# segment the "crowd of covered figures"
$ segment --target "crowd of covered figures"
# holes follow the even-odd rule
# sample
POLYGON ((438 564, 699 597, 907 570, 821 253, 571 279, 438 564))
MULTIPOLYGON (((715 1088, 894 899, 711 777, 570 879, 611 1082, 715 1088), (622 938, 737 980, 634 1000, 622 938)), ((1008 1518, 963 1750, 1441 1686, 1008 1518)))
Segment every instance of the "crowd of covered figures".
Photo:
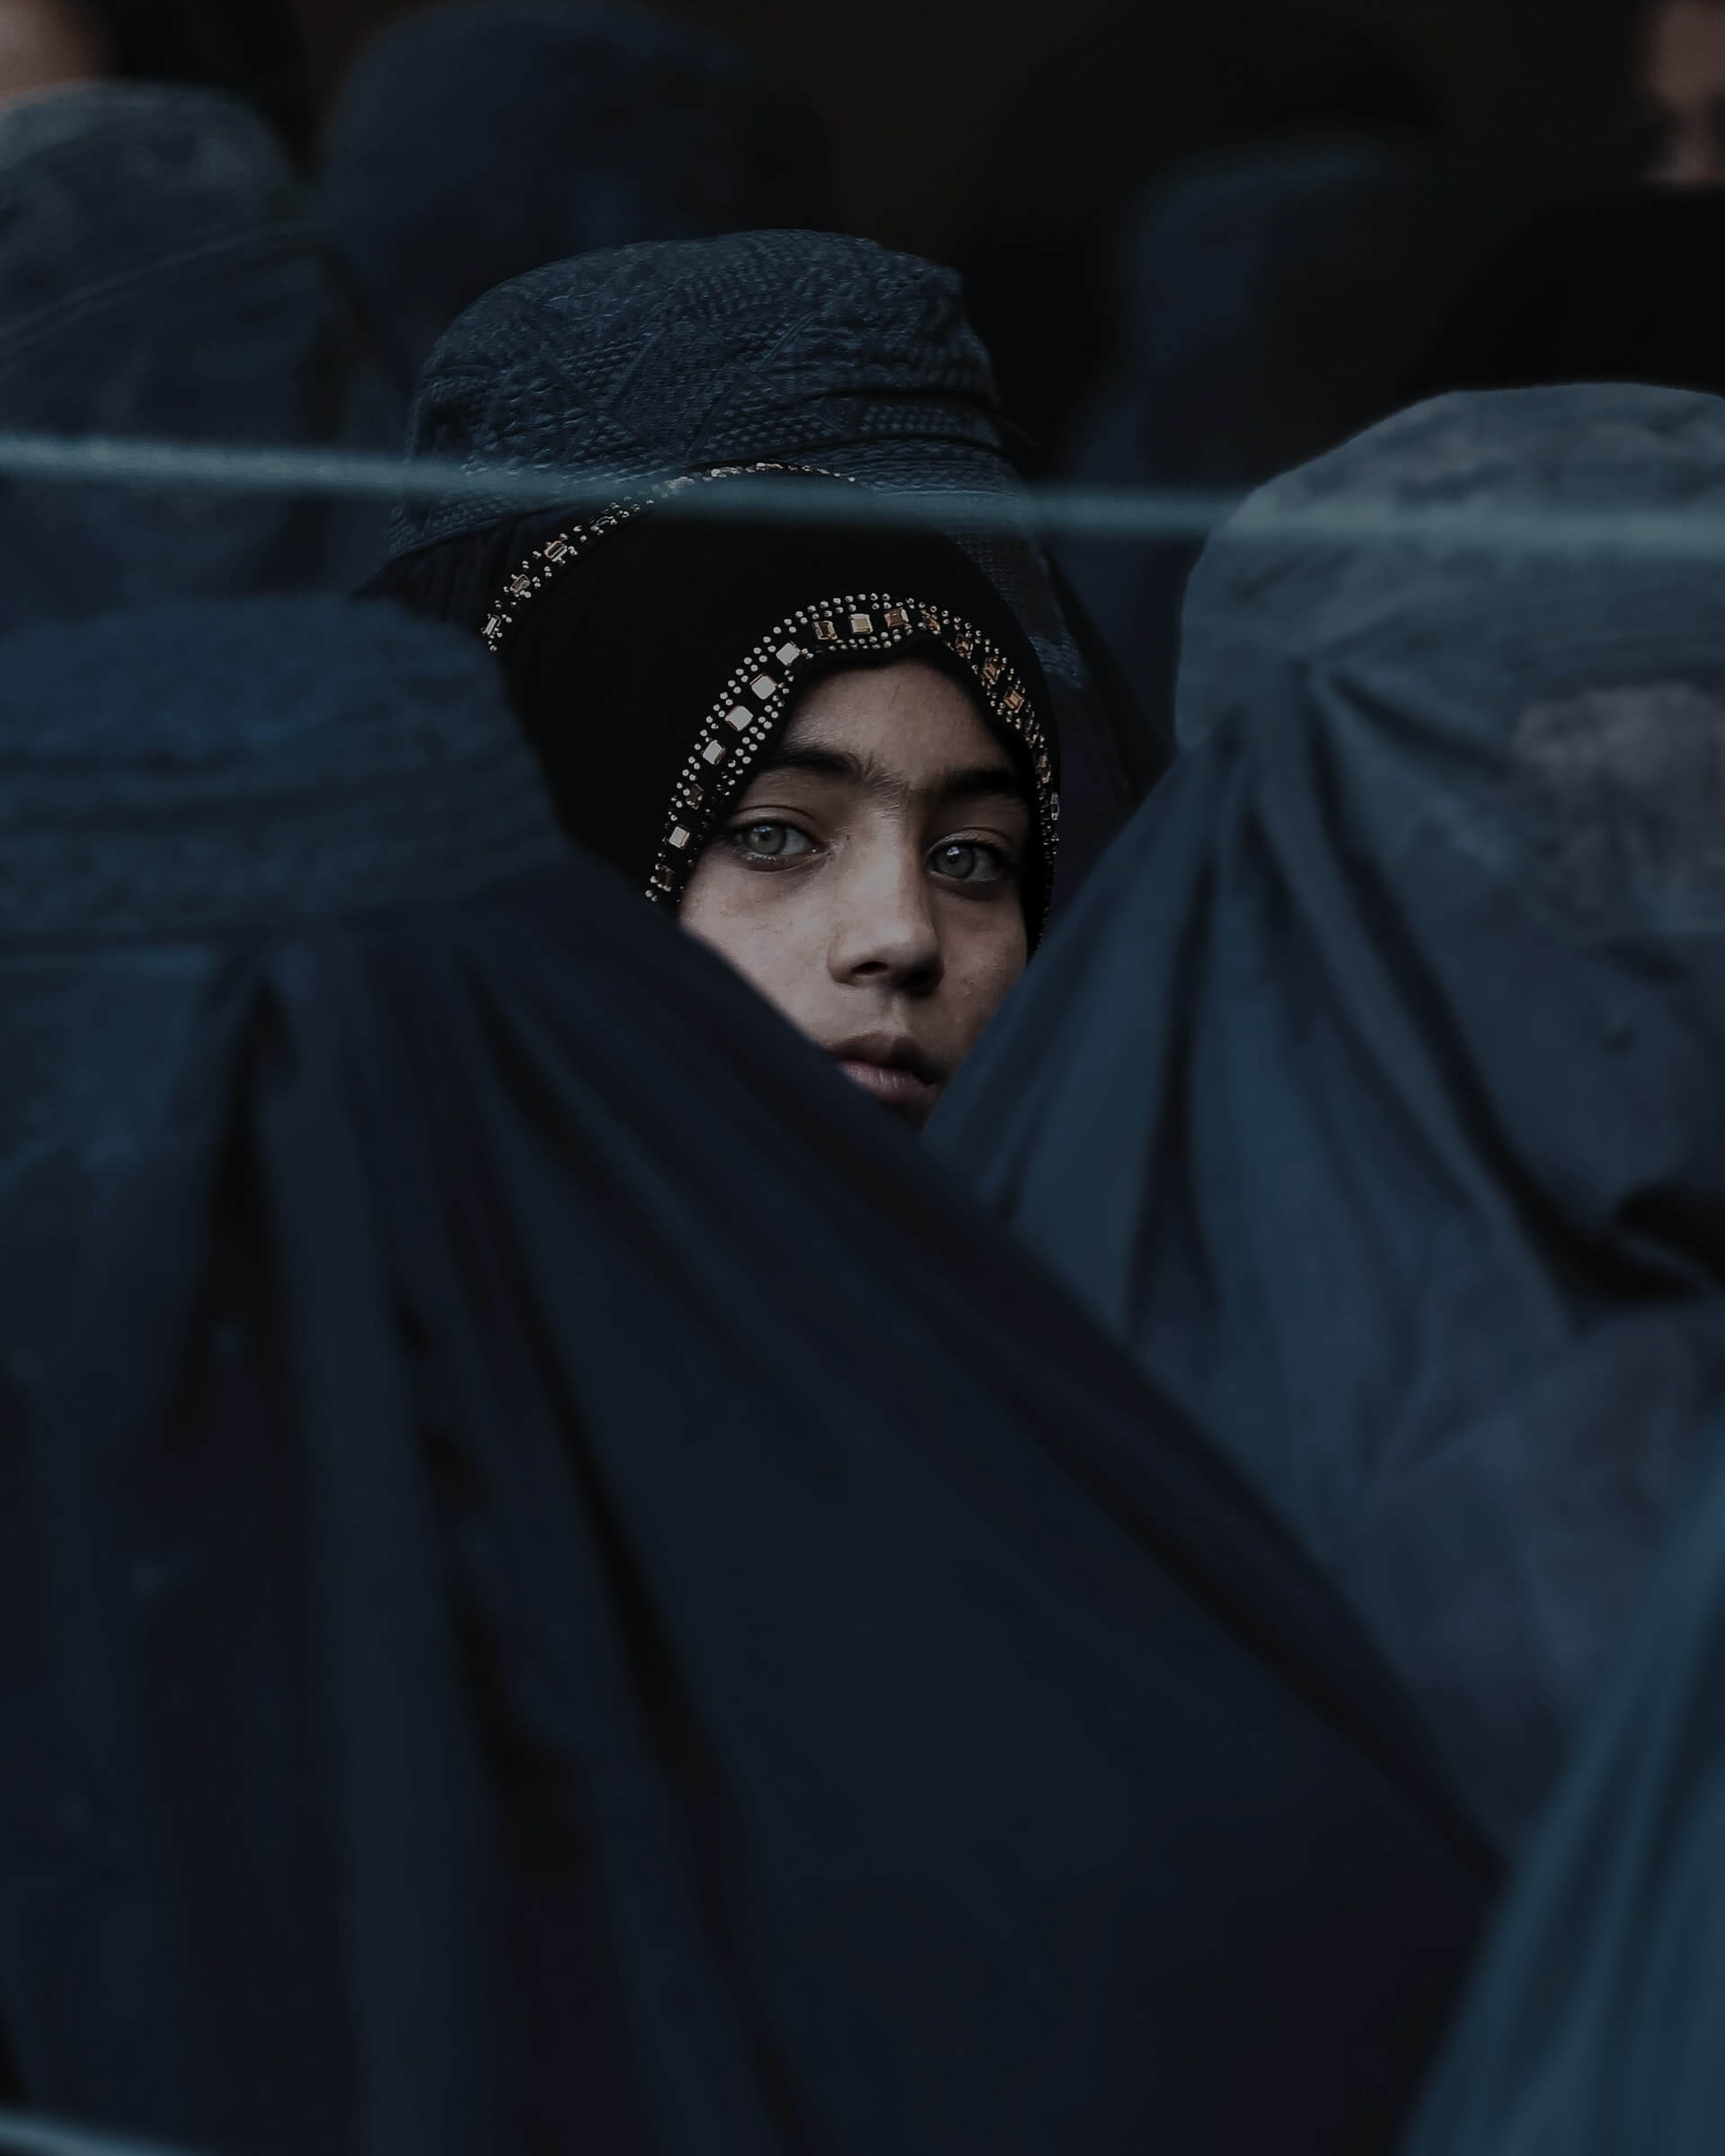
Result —
POLYGON ((0 105, 0 431, 435 456, 473 482, 402 499, 6 479, 0 510, 0 2149, 51 2150, 53 2125, 228 2156, 1700 2156, 1725 2122, 1725 1816, 1718 1699, 1725 1632, 1725 548, 1505 547, 1502 532, 1725 510, 1725 359, 1705 259, 1719 203, 1598 190, 1457 150, 1373 55, 1288 22, 1131 31, 1044 84, 959 274, 837 231, 821 130, 795 97, 721 42, 646 19, 517 0, 414 14, 368 49, 315 135, 263 7, 242 51, 139 59, 150 11, 35 5, 38 80, 0 105), (1244 492, 1208 543, 1032 537, 1025 475, 1244 492), (498 472, 606 473, 604 504, 532 506, 498 472), (801 483, 792 519, 749 515, 762 477, 801 483), (898 528, 853 508, 908 492, 924 513, 898 528))

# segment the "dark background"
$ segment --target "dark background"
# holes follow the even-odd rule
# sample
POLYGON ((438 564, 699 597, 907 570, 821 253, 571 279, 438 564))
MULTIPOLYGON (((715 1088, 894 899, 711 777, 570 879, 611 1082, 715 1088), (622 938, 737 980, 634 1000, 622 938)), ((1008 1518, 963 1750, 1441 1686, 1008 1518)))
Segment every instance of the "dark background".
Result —
MULTIPOLYGON (((950 259, 972 220, 1004 126, 1047 65, 1106 24, 1158 13, 1157 0, 686 0, 666 12, 703 21, 752 49, 815 101, 832 128, 846 225, 889 243, 950 259)), ((1455 134, 1473 143, 1606 169, 1621 155, 1638 0, 1257 0, 1259 10, 1354 21, 1403 62, 1455 134)), ((298 0, 322 86, 332 86, 350 53, 376 25, 411 9, 415 0, 298 0)), ((1227 11, 1227 0, 1207 0, 1206 12, 1227 11)))

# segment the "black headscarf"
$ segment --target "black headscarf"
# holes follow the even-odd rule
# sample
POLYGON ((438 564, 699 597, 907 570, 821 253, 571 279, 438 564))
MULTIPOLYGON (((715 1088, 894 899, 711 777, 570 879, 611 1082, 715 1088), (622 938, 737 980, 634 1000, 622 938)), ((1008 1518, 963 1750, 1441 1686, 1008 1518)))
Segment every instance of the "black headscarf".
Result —
MULTIPOLYGON (((310 222, 305 192, 265 125, 239 103, 202 91, 102 83, 0 112, 0 426, 69 436, 93 434, 247 447, 388 447, 398 435, 402 406, 310 222)), ((349 589, 379 544, 384 520, 371 506, 257 496, 0 481, 0 632, 126 605, 275 591, 349 589)))
POLYGON ((1472 1945, 1482 1887, 1369 1656, 1315 1579, 1165 1405, 898 1132, 723 966, 598 867, 561 862, 488 659, 413 637, 385 607, 136 616, 13 643, 0 664, 1 800, 30 795, 0 834, 0 1019, 58 976, 63 1048, 0 1135, 7 1262, 81 1243, 76 1301, 40 1335, 7 1340, 0 1594, 4 1754, 31 1771, 0 1776, 0 2007, 32 2104, 240 2155, 483 2156, 500 2148, 792 2152, 1103 2155, 1164 2141, 1190 2155, 1386 2150, 1472 1945), (91 1227, 92 1161, 117 1123, 136 1134, 91 1227), (155 1106, 134 1095, 135 1041, 155 1106))
POLYGON ((1405 76, 1353 28, 1237 12, 1233 7, 1131 22, 1096 38, 1048 74, 1012 131, 984 224, 968 252, 965 284, 975 319, 997 366, 1007 412, 1029 436, 1031 462, 1039 464, 1059 440, 1068 417, 1103 363, 1111 326, 1115 255, 1130 214, 1147 189, 1189 161, 1296 136, 1413 127, 1428 117, 1405 76))
MULTIPOLYGON (((856 238, 767 231, 597 252, 518 278, 472 306, 438 347, 420 383, 409 429, 412 451, 468 464, 615 473, 627 488, 762 460, 817 467, 866 484, 996 495, 1010 508, 1019 486, 999 445, 992 376, 950 272, 856 238)), ((1130 711, 1105 702, 1074 639, 1040 550, 1028 535, 969 530, 957 514, 949 528, 1016 615, 1048 683, 1062 775, 1061 891, 1073 889, 1164 760, 1130 711)), ((530 553, 544 526, 482 499, 454 499, 397 511, 389 572, 377 587, 414 605, 467 590, 461 561, 516 563, 530 553), (456 541, 456 567, 438 559, 456 541)))
POLYGON ((1046 909, 1059 819, 1050 702, 1036 653, 1004 600, 957 543, 937 535, 676 523, 658 514, 650 495, 580 525, 545 519, 526 553, 500 553, 528 543, 521 526, 435 548, 375 582, 378 596, 399 591, 423 610, 476 629, 497 653, 565 827, 655 901, 675 907, 703 847, 788 727, 800 695, 821 674, 918 657, 953 675, 1017 765, 1032 810, 1033 841, 1023 890, 1032 938, 1046 909))
POLYGON ((1524 510, 1628 518, 1636 508, 1725 503, 1725 406, 1683 393, 1599 388, 1453 398, 1404 415, 1258 494, 1207 550, 1187 602, 1180 762, 967 1065, 928 1132, 1299 1529, 1423 1701, 1479 1814, 1508 1844, 1535 1816, 1725 1401, 1725 899, 1718 866, 1725 747, 1725 636, 1717 566, 1622 554, 1499 552, 1492 534, 1524 510), (1441 548, 1394 537, 1394 513, 1425 505, 1476 511, 1481 536, 1441 548), (1354 537, 1300 529, 1305 512, 1363 519, 1354 537))
POLYGON ((761 227, 819 228, 831 219, 825 144, 813 112, 730 44, 692 25, 567 0, 485 0, 430 7, 387 28, 363 54, 346 82, 323 137, 322 192, 324 225, 354 270, 411 374, 417 374, 438 336, 483 292, 530 270, 592 250, 761 227))
POLYGON ((1712 2156, 1725 2112, 1725 2051, 1719 2040, 1719 2001, 1725 1985, 1725 1742, 1719 1707, 1725 1677, 1725 1478, 1716 1473, 1692 1496, 1651 1586, 1633 1636, 1521 1868, 1408 2144, 1409 2156, 1712 2156))

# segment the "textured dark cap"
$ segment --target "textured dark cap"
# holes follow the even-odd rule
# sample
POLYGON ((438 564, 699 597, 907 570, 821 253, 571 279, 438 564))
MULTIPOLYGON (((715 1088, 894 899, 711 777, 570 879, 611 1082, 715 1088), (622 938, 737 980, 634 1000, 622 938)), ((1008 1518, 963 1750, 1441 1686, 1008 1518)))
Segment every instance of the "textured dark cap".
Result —
MULTIPOLYGON (((768 457, 819 462, 858 480, 1006 490, 1016 482, 1000 446, 990 362, 966 318, 956 274, 864 240, 816 233, 755 232, 703 241, 645 244, 580 256, 515 278, 471 306, 435 349, 415 399, 409 436, 414 454, 547 470, 593 466, 641 479, 768 457)), ((507 513, 505 505, 466 500, 398 510, 392 554, 478 527, 507 513)))
POLYGON ((172 606, 39 629, 0 642, 0 944, 132 938, 160 941, 270 930, 471 890, 565 856, 533 758, 509 709, 498 668, 471 639, 384 605, 312 599, 172 606))

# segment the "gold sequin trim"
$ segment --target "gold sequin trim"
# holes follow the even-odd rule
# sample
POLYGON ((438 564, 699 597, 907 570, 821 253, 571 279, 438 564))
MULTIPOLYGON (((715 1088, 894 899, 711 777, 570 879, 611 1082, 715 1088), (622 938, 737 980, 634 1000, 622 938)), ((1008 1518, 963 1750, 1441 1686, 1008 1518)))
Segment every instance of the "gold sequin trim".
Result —
POLYGON ((646 896, 656 904, 674 907, 721 814, 745 787, 751 767, 783 729, 786 707, 809 660, 818 655, 824 670, 836 655, 884 652, 904 642, 934 641, 960 659, 983 704, 1002 730, 1022 744, 1033 775, 1038 832, 1047 875, 1052 873, 1057 842, 1059 805, 1046 734, 1028 693, 1004 654, 973 625, 942 605, 907 596, 872 592, 843 595, 801 610, 775 625, 734 671, 702 722, 680 776, 646 896))
POLYGON ((493 656, 499 656, 525 608, 553 581, 587 556, 601 540, 660 503, 689 487, 732 478, 776 475, 853 480, 812 465, 763 461, 746 464, 721 465, 672 479, 636 498, 610 504, 584 524, 574 524, 553 535, 518 565, 487 614, 479 632, 493 656))

